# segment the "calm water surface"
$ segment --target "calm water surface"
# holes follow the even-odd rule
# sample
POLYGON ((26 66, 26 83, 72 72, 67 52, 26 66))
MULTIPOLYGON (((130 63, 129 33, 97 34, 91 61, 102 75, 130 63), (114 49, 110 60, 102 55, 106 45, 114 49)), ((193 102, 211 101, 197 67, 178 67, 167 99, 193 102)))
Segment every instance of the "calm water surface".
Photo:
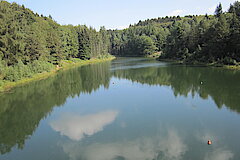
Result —
POLYGON ((218 68, 177 65, 139 58, 119 58, 112 62, 90 65, 61 72, 55 76, 14 89, 9 93, 0 95, 0 160, 182 160, 240 160, 240 72, 218 68), (212 140, 213 145, 207 145, 208 139, 212 140))

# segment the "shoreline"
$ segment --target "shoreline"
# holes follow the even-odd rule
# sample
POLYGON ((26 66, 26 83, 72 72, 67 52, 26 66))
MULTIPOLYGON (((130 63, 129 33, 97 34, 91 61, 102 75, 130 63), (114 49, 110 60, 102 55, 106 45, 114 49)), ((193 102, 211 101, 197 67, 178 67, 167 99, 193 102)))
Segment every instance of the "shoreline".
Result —
POLYGON ((91 64, 99 63, 109 61, 111 61, 117 57, 111 56, 113 57, 103 58, 95 58, 88 60, 80 60, 72 61, 64 60, 60 63, 62 63, 62 67, 60 67, 56 66, 54 69, 49 72, 44 72, 36 74, 29 78, 24 78, 18 81, 14 82, 6 81, 2 81, 2 86, 0 86, 0 93, 8 92, 9 91, 14 88, 31 82, 40 80, 45 79, 56 74, 60 71, 67 70, 76 67, 78 67, 91 64))
POLYGON ((215 62, 217 63, 205 63, 199 62, 191 63, 187 63, 183 61, 179 60, 167 59, 160 59, 158 58, 155 60, 164 62, 168 62, 184 65, 196 65, 208 67, 220 67, 226 69, 236 70, 240 70, 240 65, 226 65, 222 64, 215 62))

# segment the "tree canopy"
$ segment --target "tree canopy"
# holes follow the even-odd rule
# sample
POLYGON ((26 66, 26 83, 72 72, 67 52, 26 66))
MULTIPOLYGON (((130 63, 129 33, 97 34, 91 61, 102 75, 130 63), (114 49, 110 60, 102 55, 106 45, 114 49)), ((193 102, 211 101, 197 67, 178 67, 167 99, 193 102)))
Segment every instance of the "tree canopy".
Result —
MULTIPOLYGON (((221 2, 217 7, 215 11, 215 15, 188 15, 184 17, 177 16, 169 17, 161 17, 138 22, 137 24, 129 26, 129 28, 124 30, 117 30, 109 31, 111 44, 111 53, 115 55, 125 56, 126 55, 135 55, 140 56, 160 51, 162 59, 167 59, 180 60, 189 63, 201 62, 202 63, 218 63, 230 65, 237 65, 240 61, 240 9, 240 3, 238 1, 231 5, 228 12, 223 12, 221 2), (153 45, 147 53, 140 50, 136 42, 137 39, 141 43, 142 38, 135 38, 145 36, 151 39, 153 45)), ((149 46, 149 44, 142 43, 143 47, 142 48, 149 46)))
POLYGON ((160 53, 162 58, 180 60, 189 63, 201 62, 204 63, 218 63, 232 65, 240 64, 240 2, 237 1, 230 5, 228 12, 223 12, 221 2, 217 7, 214 15, 188 15, 184 17, 176 16, 151 19, 143 21, 140 20, 137 24, 131 25, 127 29, 121 30, 106 30, 105 27, 101 27, 100 31, 96 31, 94 28, 83 25, 74 26, 70 25, 60 25, 56 23, 51 15, 47 16, 39 15, 28 9, 15 3, 11 3, 4 1, 0 1, 0 80, 16 81, 23 78, 32 76, 33 74, 51 70, 56 65, 61 65, 61 60, 69 60, 73 58, 84 59, 89 59, 103 56, 109 53, 118 56, 147 56, 156 53, 160 53))
POLYGON ((109 46, 110 44, 108 38, 107 31, 103 27, 99 33, 94 29, 79 25, 78 26, 66 25, 62 26, 55 22, 51 15, 47 17, 42 15, 40 16, 28 9, 15 3, 11 3, 4 1, 0 1, 0 64, 1 68, 0 73, 0 81, 5 80, 16 81, 25 77, 31 77, 31 75, 45 71, 48 71, 56 65, 60 65, 61 60, 68 60, 72 58, 86 59, 95 58, 109 53, 109 46))

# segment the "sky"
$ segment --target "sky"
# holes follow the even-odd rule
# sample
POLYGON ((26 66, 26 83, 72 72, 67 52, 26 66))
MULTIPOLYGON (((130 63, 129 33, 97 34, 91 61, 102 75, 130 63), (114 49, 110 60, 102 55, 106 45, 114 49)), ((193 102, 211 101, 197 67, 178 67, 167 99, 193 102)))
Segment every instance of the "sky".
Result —
POLYGON ((135 24, 140 20, 144 20, 154 18, 169 16, 178 16, 176 15, 184 16, 186 15, 213 14, 217 5, 221 2, 223 6, 223 10, 227 10, 232 2, 233 4, 235 0, 7 0, 10 2, 15 2, 22 5, 23 4, 28 8, 39 14, 42 14, 46 16, 51 15, 55 21, 63 25, 71 24, 74 25, 84 25, 91 26, 97 29, 104 25, 108 29, 122 29, 126 28, 131 24, 135 24))

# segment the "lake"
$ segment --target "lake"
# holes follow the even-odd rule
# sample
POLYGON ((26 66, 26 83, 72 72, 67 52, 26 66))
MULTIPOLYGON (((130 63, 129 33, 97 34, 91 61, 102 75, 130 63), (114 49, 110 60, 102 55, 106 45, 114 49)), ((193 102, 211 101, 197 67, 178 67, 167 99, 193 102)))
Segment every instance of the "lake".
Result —
POLYGON ((7 93, 0 95, 0 160, 181 160, 240 160, 240 71, 212 67, 180 65, 142 58, 118 58, 113 61, 79 67, 59 72, 57 75, 16 88, 7 93), (207 144, 208 140, 212 140, 212 145, 207 144))

